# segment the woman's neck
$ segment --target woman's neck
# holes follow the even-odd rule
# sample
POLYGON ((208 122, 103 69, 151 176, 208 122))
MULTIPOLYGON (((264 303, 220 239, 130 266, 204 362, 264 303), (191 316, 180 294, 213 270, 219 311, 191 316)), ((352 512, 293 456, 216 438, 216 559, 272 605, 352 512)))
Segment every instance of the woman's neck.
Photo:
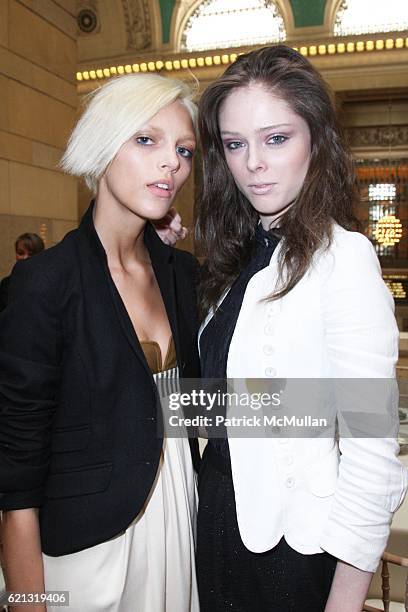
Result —
POLYGON ((276 213, 267 215, 259 214, 259 218, 261 223, 263 227, 266 231, 280 227, 281 219, 282 217, 293 204, 295 202, 291 202, 276 213))
POLYGON ((95 229, 107 254, 109 264, 126 268, 133 263, 149 263, 150 259, 148 251, 144 243, 144 232, 146 224, 146 220, 142 218, 111 197, 107 197, 98 193, 95 200, 95 204, 93 214, 93 218, 95 229))

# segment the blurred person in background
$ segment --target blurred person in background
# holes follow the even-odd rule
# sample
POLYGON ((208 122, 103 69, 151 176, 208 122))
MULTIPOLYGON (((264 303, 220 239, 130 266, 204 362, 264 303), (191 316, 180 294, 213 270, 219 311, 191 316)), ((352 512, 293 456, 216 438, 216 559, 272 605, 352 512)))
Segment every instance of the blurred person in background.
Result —
MULTIPOLYGON (((44 240, 35 233, 23 233, 16 239, 15 246, 16 261, 24 260, 43 251, 45 247, 44 240)), ((9 286, 11 275, 9 275, 1 280, 0 285, 0 313, 7 306, 8 298, 9 286)))

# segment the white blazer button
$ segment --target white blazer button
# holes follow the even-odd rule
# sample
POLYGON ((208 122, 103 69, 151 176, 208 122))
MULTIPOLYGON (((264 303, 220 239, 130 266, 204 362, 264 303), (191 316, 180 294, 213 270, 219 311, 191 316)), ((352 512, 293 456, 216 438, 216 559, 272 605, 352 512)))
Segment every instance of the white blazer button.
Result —
POLYGON ((264 329, 264 333, 267 335, 271 336, 274 335, 275 330, 275 326, 272 324, 267 324, 264 329))
POLYGON ((292 488, 295 484, 295 478, 291 477, 290 477, 286 479, 286 484, 287 488, 292 488))
POLYGON ((272 367, 267 367, 265 370, 265 375, 268 377, 275 377, 277 372, 276 373, 276 369, 272 367))
POLYGON ((292 465, 293 463, 293 456, 289 455, 285 457, 285 461, 286 465, 292 465))
POLYGON ((263 347, 263 351, 265 355, 270 356, 274 354, 275 350, 273 345, 264 345, 263 347))

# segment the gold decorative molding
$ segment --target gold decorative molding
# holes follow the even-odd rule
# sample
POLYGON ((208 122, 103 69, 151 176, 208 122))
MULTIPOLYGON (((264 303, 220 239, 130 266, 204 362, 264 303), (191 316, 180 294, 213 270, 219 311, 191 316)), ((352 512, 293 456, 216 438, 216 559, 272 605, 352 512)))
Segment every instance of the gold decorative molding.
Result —
POLYGON ((188 56, 182 59, 160 60, 155 60, 144 62, 117 66, 106 68, 80 72, 76 74, 77 81, 88 80, 95 80, 107 78, 113 76, 132 73, 145 72, 177 71, 183 69, 193 69, 221 65, 227 65, 235 61, 237 57, 236 53, 228 54, 210 56, 188 56))
MULTIPOLYGON (((232 53, 228 52, 207 52, 190 54, 186 53, 181 58, 159 58, 130 64, 107 67, 100 67, 78 72, 76 74, 77 81, 101 80, 117 75, 135 72, 166 72, 179 71, 183 69, 197 69, 229 64, 235 61, 239 53, 246 51, 238 50, 232 53)), ((408 49, 408 37, 396 36, 376 38, 372 37, 366 39, 356 37, 345 40, 337 40, 332 38, 329 42, 292 46, 303 55, 312 58, 332 56, 342 56, 364 54, 370 54, 382 51, 391 52, 395 50, 408 49)), ((138 0, 122 0, 123 4, 136 4, 138 0)), ((147 0, 140 0, 144 5, 147 0)))
POLYGON ((150 14, 148 0, 122 0, 122 4, 127 38, 127 48, 139 50, 145 49, 151 45, 152 40, 151 31, 150 14))
POLYGON ((346 128, 345 133, 348 143, 351 148, 379 147, 383 148, 388 147, 408 147, 408 125, 399 126, 397 125, 388 125, 386 126, 363 127, 351 128, 346 128))

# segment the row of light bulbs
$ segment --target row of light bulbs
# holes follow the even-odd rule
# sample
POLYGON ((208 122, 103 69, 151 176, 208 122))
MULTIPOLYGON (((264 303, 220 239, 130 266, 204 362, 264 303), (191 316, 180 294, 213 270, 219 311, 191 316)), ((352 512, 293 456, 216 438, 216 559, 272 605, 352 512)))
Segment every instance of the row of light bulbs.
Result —
MULTIPOLYGON (((103 79, 118 75, 142 72, 156 72, 164 70, 168 71, 226 65, 234 62, 239 54, 236 53, 217 55, 193 57, 180 59, 151 61, 110 67, 78 72, 76 74, 77 81, 83 81, 103 79)), ((360 41, 355 41, 303 46, 293 48, 305 56, 319 56, 359 52, 368 52, 408 48, 408 38, 394 38, 360 41)))
POLYGON ((151 72, 160 71, 164 69, 168 71, 217 65, 226 65, 234 62, 237 57, 237 53, 225 54, 221 56, 192 57, 188 59, 179 59, 163 61, 162 60, 130 64, 107 68, 93 70, 81 72, 77 72, 77 80, 101 79, 116 75, 129 74, 133 72, 151 72))

